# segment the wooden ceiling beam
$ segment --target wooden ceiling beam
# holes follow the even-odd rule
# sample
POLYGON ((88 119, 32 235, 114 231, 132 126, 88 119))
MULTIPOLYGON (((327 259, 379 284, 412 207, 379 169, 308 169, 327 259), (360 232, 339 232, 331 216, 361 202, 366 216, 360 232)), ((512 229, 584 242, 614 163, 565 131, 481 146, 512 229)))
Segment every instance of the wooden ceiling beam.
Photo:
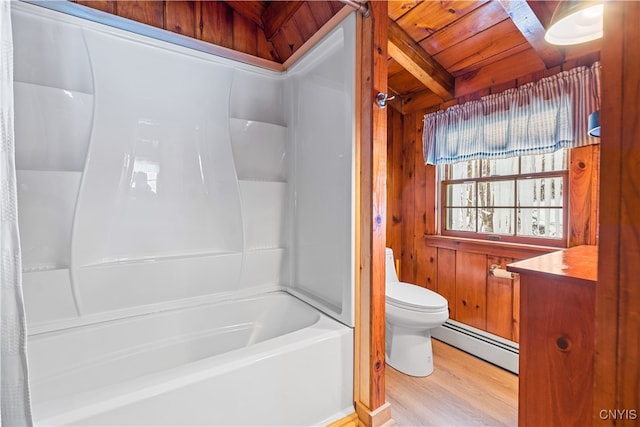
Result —
POLYGON ((524 37, 540 57, 545 64, 547 68, 552 68, 561 64, 564 62, 564 52, 555 46, 550 44, 543 39, 546 31, 544 27, 526 0, 499 0, 502 6, 524 37))
POLYGON ((400 64, 420 81, 429 89, 440 97, 446 100, 450 99, 454 97, 454 78, 441 65, 431 58, 423 48, 417 43, 395 22, 389 18, 388 52, 390 56, 400 64))
POLYGON ((261 2, 257 1, 225 1, 225 3, 235 11, 262 28, 263 27, 262 16, 266 8, 265 4, 261 2))
POLYGON ((549 26, 552 16, 557 5, 560 1, 547 1, 531 0, 527 0, 527 3, 534 13, 542 25, 546 28, 549 26))
POLYGON ((271 1, 263 13, 261 18, 265 34, 267 40, 271 40, 272 38, 284 24, 288 22, 304 3, 301 1, 295 0, 297 1, 271 1))

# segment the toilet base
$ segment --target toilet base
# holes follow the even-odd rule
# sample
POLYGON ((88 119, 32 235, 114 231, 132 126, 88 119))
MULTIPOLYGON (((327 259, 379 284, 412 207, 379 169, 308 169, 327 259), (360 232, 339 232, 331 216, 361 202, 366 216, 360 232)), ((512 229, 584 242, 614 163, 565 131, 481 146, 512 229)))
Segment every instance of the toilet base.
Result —
POLYGON ((421 377, 428 376, 433 373, 434 368, 431 335, 431 329, 426 329, 420 330, 404 328, 399 326, 390 326, 387 322, 386 329, 386 361, 390 366, 399 371, 410 376, 421 377))

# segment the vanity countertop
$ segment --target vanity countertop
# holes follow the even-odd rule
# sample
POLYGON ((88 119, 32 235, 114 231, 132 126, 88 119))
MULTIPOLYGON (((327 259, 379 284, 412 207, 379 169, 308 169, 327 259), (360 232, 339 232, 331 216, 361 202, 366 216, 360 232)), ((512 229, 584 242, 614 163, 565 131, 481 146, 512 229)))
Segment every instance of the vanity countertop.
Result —
POLYGON ((595 282, 597 281, 598 250, 597 246, 586 245, 582 245, 542 255, 513 263, 507 265, 507 270, 513 272, 534 274, 578 279, 595 282))

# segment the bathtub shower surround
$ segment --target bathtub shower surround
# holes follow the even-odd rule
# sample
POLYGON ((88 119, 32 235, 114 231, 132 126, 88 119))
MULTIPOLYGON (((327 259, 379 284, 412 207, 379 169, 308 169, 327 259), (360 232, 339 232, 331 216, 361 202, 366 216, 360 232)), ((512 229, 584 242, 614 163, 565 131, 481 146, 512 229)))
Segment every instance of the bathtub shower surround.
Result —
POLYGON ((1 403, 0 407, 1 425, 28 425, 32 423, 30 405, 26 347, 26 324, 21 277, 21 257, 16 204, 17 196, 15 158, 13 82, 13 51, 11 9, 11 1, 0 1, 0 171, 2 183, 0 187, 0 244, 1 254, 0 277, 0 388, 1 403))
MULTIPOLYGON (((275 73, 25 3, 16 1, 13 12, 15 45, 16 143, 19 218, 22 232, 24 286, 35 423, 63 425, 218 424, 304 425, 328 422, 352 412, 353 306, 355 16, 350 16, 286 73, 275 73)), ((83 7, 64 2, 66 10, 83 7)), ((105 21, 122 19, 104 14, 105 21)))

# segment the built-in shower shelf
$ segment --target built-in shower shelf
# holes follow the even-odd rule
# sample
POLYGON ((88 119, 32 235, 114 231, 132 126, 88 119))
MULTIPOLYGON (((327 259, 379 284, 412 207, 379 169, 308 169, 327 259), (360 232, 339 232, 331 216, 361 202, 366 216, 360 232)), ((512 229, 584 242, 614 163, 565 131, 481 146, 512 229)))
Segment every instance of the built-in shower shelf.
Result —
POLYGON ((66 265, 33 265, 28 267, 23 267, 22 271, 23 274, 32 273, 37 273, 51 271, 64 270, 70 267, 66 265))
POLYGON ((66 319, 75 319, 78 315, 75 305, 70 279, 69 268, 54 269, 37 271, 25 271, 22 276, 24 297, 29 304, 25 304, 27 319, 29 327, 29 334, 37 333, 42 325, 66 319))
POLYGON ((241 179, 238 181, 242 182, 246 182, 263 183, 270 184, 272 183, 277 184, 281 184, 285 185, 289 183, 285 180, 281 180, 263 179, 241 179))
POLYGON ((287 126, 276 123, 269 122, 258 120, 252 120, 243 118, 235 117, 231 116, 233 117, 230 117, 230 121, 244 122, 250 124, 258 126, 267 127, 273 127, 287 130, 287 126))
POLYGON ((287 128, 282 126, 263 122, 231 118, 229 123, 233 153, 238 179, 243 180, 268 181, 286 181, 286 152, 287 128))
POLYGON ((201 252, 192 252, 178 253, 174 254, 132 257, 107 259, 97 262, 80 266, 80 268, 99 268, 111 266, 117 266, 129 264, 148 263, 161 262, 186 259, 222 256, 238 254, 240 252, 230 251, 205 251, 201 252))

